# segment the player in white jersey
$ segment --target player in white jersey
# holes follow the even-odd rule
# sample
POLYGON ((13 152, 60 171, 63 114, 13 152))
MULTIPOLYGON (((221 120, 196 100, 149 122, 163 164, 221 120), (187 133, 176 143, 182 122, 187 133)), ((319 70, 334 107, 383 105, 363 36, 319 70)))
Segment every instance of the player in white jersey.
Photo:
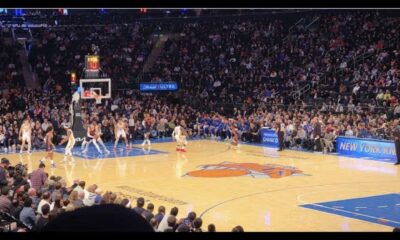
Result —
POLYGON ((115 150, 117 146, 119 140, 122 136, 124 138, 127 150, 129 148, 127 136, 128 128, 126 123, 120 118, 115 126, 115 130, 114 131, 115 135, 115 139, 116 139, 114 144, 114 148, 113 149, 115 150))
POLYGON ((174 130, 172 134, 173 139, 177 142, 177 146, 176 151, 179 151, 186 152, 185 148, 187 144, 185 133, 185 130, 179 125, 177 125, 174 129, 174 130))
POLYGON ((21 126, 19 133, 19 138, 22 143, 21 144, 20 154, 24 149, 25 143, 28 143, 27 152, 30 153, 31 147, 31 137, 32 129, 30 121, 27 119, 26 118, 21 126))
POLYGON ((72 150, 76 142, 73 132, 70 127, 69 125, 65 125, 64 127, 67 133, 67 136, 63 138, 61 142, 60 141, 59 145, 65 144, 63 143, 67 142, 67 145, 65 149, 65 153, 64 158, 62 161, 63 162, 65 162, 68 156, 72 157, 72 150))
POLYGON ((172 138, 177 142, 177 146, 176 151, 180 151, 181 149, 182 143, 181 134, 182 130, 181 132, 181 126, 179 125, 177 125, 174 129, 172 133, 172 138))
POLYGON ((187 137, 189 133, 189 129, 188 129, 186 124, 184 120, 181 120, 180 124, 182 129, 182 136, 183 148, 183 152, 186 152, 185 147, 186 147, 188 142, 187 141, 187 137))
POLYGON ((101 125, 99 124, 94 124, 96 125, 95 128, 96 129, 95 134, 95 140, 103 147, 106 154, 109 154, 110 153, 102 140, 101 135, 102 137, 101 125))

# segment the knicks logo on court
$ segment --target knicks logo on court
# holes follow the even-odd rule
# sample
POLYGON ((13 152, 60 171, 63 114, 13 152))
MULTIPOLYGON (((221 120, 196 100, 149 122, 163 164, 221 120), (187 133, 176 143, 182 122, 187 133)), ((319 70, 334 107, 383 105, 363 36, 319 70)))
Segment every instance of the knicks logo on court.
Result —
POLYGON ((227 177, 250 176, 256 178, 280 178, 288 176, 304 176, 305 174, 300 170, 294 167, 287 166, 275 164, 269 164, 247 163, 240 163, 224 162, 219 164, 212 164, 204 165, 200 166, 200 170, 191 171, 185 174, 185 176, 198 177, 218 178, 223 177, 227 177))

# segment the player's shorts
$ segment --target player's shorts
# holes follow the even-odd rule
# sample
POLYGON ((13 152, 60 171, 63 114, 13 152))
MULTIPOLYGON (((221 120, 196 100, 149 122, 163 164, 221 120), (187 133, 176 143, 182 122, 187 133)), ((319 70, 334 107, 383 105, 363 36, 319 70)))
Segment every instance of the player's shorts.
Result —
POLYGON ((177 143, 181 144, 185 142, 185 137, 183 136, 177 136, 174 138, 177 142, 177 143))
POLYGON ((89 142, 93 140, 93 138, 89 137, 87 137, 85 138, 86 142, 89 142))
POLYGON ((178 142, 182 141, 182 139, 178 136, 174 136, 174 140, 178 142))
POLYGON ((145 128, 144 131, 145 134, 151 134, 151 128, 145 128))
POLYGON ((22 136, 22 141, 25 142, 26 141, 27 142, 31 142, 31 135, 28 133, 23 133, 22 136))
POLYGON ((66 147, 67 148, 73 148, 75 144, 75 140, 71 141, 68 141, 68 143, 66 147))
POLYGON ((126 138, 126 135, 125 130, 121 129, 119 130, 118 131, 116 137, 116 138, 120 138, 121 137, 126 138))
POLYGON ((49 152, 53 151, 53 146, 52 146, 48 144, 46 147, 46 151, 49 152))

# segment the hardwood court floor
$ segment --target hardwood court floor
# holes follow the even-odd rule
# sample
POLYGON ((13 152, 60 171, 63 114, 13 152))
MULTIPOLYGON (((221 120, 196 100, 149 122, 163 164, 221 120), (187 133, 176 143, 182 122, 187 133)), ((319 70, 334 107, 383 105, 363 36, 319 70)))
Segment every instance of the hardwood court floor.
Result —
MULTIPOLYGON (((105 190, 116 192, 135 201, 140 195, 157 207, 164 204, 168 212, 173 205, 179 208, 178 218, 183 217, 192 209, 203 218, 203 229, 207 229, 208 223, 214 223, 218 231, 230 231, 235 225, 242 225, 246 231, 391 231, 394 227, 384 225, 388 222, 399 225, 399 221, 387 219, 381 211, 374 215, 369 212, 362 213, 362 206, 351 212, 361 217, 371 218, 379 223, 373 223, 348 216, 343 216, 303 207, 301 205, 388 194, 399 194, 400 184, 399 167, 386 163, 327 155, 287 150, 279 153, 275 149, 246 145, 240 145, 238 150, 230 149, 228 143, 205 140, 189 141, 188 153, 176 153, 174 142, 153 143, 151 149, 160 151, 156 154, 146 155, 137 144, 132 151, 137 152, 136 156, 86 159, 75 156, 76 163, 61 164, 63 154, 55 153, 56 168, 52 170, 48 161, 46 172, 65 177, 69 184, 76 178, 85 180, 87 185, 95 183, 105 190), (201 165, 219 164, 210 166, 201 165)), ((4 156, 9 158, 14 164, 21 161, 28 164, 30 170, 37 168, 39 160, 45 153, 33 153, 29 155, 8 154, 4 156)), ((400 216, 400 200, 395 207, 395 213, 400 216)), ((339 210, 344 206, 338 206, 338 211, 348 214, 350 210, 339 210)))

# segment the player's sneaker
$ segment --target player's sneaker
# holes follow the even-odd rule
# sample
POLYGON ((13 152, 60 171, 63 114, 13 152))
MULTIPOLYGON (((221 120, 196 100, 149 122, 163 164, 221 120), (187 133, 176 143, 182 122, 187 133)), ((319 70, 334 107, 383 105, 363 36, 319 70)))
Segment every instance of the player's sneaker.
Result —
POLYGON ((176 151, 180 151, 180 148, 176 148, 176 151))
POLYGON ((186 152, 186 150, 184 149, 179 150, 182 152, 186 152))
POLYGON ((141 145, 144 147, 145 146, 145 142, 144 141, 141 145))

